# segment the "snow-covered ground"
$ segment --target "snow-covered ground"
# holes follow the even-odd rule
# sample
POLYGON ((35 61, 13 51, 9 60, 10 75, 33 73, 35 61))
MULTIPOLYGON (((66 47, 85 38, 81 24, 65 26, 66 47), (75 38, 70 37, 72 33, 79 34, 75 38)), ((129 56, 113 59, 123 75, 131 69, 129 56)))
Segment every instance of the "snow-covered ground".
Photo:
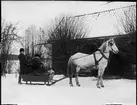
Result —
MULTIPOLYGON (((12 74, 11 75, 7 75, 7 78, 1 77, 2 83, 1 82, 2 88, 2 104, 8 104, 27 105, 101 105, 112 104, 117 103, 123 105, 136 105, 136 80, 120 79, 108 79, 104 80, 104 83, 105 87, 100 89, 96 88, 96 83, 97 81, 95 77, 80 77, 79 79, 81 86, 82 87, 73 86, 75 87, 70 87, 68 83, 68 78, 60 80, 53 85, 52 86, 40 85, 28 85, 24 84, 18 85, 17 83, 17 79, 19 79, 12 74)), ((56 75, 54 79, 59 79, 63 77, 62 75, 56 75)), ((75 84, 75 80, 73 80, 74 85, 75 84)))

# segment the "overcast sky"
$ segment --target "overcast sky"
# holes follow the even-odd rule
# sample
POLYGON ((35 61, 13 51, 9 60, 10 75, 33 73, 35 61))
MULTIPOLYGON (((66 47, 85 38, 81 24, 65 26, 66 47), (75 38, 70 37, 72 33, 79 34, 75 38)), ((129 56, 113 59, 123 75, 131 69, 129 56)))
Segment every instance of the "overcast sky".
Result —
MULTIPOLYGON (((102 11, 110 9, 117 8, 130 5, 136 4, 136 2, 115 2, 109 3, 105 2, 85 1, 2 1, 2 11, 1 9, 2 15, 2 19, 3 17, 6 21, 15 22, 19 22, 20 29, 19 31, 19 35, 24 36, 24 31, 29 25, 33 24, 37 26, 37 27, 44 26, 44 24, 49 24, 55 17, 60 15, 62 14, 66 14, 79 15, 91 13, 99 11, 102 11)), ((92 28, 92 36, 103 36, 109 34, 113 34, 114 32, 113 28, 111 24, 113 24, 112 20, 108 20, 108 18, 106 18, 107 21, 104 20, 106 19, 100 19, 99 22, 100 24, 96 23, 98 22, 92 21, 92 28), (102 23, 102 27, 101 25, 102 23)), ((91 24, 90 22, 86 22, 90 24, 91 24)), ((89 37, 91 37, 90 34, 89 37)))
POLYGON ((67 14, 78 15, 90 13, 98 11, 101 11, 109 9, 114 8, 120 7, 128 5, 135 4, 135 2, 114 2, 106 4, 108 3, 106 2, 100 2, 82 1, 2 1, 2 18, 6 19, 7 21, 16 22, 20 22, 21 30, 19 31, 24 31, 25 28, 29 26, 27 25, 34 24, 39 27, 40 26, 42 26, 47 23, 48 25, 49 23, 49 22, 57 16, 61 15, 62 14, 67 14))
POLYGON ((64 1, 2 1, 2 17, 8 21, 16 22, 20 22, 20 25, 22 29, 21 31, 22 31, 31 24, 34 24, 38 26, 41 26, 45 24, 50 24, 48 23, 57 16, 61 15, 62 14, 69 14, 76 15, 88 13, 96 11, 101 5, 107 3, 105 2, 82 2, 68 1, 62 2, 64 1))

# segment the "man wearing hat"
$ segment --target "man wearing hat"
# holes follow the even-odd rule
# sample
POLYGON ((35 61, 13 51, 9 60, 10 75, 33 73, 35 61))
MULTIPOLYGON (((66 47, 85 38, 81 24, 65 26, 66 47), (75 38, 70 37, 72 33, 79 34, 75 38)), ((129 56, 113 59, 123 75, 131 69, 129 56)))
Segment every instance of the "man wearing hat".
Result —
POLYGON ((27 69, 27 61, 26 57, 24 53, 24 49, 22 48, 20 49, 20 53, 18 57, 18 58, 20 62, 20 70, 19 74, 18 83, 21 84, 21 75, 25 74, 27 69))

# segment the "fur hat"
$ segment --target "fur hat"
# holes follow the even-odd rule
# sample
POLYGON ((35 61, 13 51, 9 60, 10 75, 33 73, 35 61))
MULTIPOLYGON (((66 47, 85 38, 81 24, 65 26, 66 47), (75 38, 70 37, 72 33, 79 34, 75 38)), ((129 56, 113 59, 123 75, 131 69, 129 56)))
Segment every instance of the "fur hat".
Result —
POLYGON ((25 50, 24 49, 24 48, 20 48, 20 52, 25 50))

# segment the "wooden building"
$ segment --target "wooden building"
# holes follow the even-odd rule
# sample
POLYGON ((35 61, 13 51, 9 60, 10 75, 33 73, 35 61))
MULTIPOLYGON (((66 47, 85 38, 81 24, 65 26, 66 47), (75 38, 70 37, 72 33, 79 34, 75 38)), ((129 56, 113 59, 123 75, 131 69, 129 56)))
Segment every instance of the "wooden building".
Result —
POLYGON ((67 70, 67 65, 69 57, 77 52, 81 52, 89 54, 91 54, 99 48, 103 42, 107 40, 112 37, 114 38, 117 46, 119 50, 119 53, 117 54, 110 54, 110 61, 107 68, 106 69, 105 74, 112 75, 125 75, 125 73, 126 73, 133 70, 132 67, 135 67, 136 63, 136 34, 131 34, 133 35, 120 35, 108 36, 100 37, 88 38, 80 39, 66 40, 61 41, 57 40, 52 43, 52 66, 56 73, 59 74, 65 74, 66 76, 67 70))

